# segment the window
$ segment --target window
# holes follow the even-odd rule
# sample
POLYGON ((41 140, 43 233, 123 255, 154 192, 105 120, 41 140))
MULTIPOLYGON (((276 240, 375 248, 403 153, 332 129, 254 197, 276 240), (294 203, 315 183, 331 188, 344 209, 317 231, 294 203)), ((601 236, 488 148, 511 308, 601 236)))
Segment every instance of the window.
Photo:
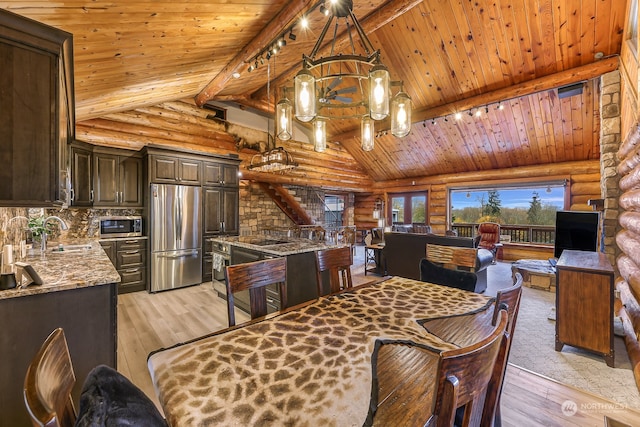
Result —
POLYGON ((555 224, 556 212, 565 208, 565 181, 561 181, 506 185, 499 187, 474 187, 450 189, 449 198, 449 207, 450 211, 449 227, 462 237, 472 237, 476 235, 478 224, 484 222, 496 222, 501 224, 500 241, 507 242, 549 245, 553 244, 555 240, 555 224))
POLYGON ((477 223, 489 221, 505 224, 555 225, 555 212, 564 208, 565 192, 564 182, 549 183, 533 184, 485 188, 463 188, 450 190, 450 220, 452 224, 459 223, 477 223))
POLYGON ((339 227, 343 225, 343 216, 345 205, 345 201, 343 196, 339 195, 333 195, 325 194, 325 216, 324 220, 325 226, 330 227, 339 227))
POLYGON ((413 192, 411 193, 402 193, 390 195, 390 215, 392 220, 392 224, 411 224, 413 223, 426 224, 427 216, 427 192, 413 192))

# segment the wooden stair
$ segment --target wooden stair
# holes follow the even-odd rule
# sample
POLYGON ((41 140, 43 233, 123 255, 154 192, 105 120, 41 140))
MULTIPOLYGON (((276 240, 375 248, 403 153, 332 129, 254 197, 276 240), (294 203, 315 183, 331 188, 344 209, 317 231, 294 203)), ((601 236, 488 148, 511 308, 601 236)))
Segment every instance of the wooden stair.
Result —
POLYGON ((286 188, 279 184, 272 184, 264 182, 257 182, 264 192, 269 195, 276 205, 297 225, 310 225, 313 223, 311 218, 304 209, 289 192, 286 188))

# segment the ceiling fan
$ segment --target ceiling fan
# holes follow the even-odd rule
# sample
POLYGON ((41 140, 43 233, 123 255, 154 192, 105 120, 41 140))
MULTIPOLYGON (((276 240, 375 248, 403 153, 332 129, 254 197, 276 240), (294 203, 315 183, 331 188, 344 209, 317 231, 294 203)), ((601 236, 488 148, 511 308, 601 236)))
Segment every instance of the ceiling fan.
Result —
POLYGON ((342 81, 342 77, 334 79, 326 88, 321 89, 321 94, 319 98, 319 102, 326 104, 332 101, 336 101, 344 103, 352 103, 352 98, 350 97, 339 96, 344 94, 355 93, 358 89, 354 86, 350 86, 345 88, 334 90, 335 87, 339 85, 342 81))

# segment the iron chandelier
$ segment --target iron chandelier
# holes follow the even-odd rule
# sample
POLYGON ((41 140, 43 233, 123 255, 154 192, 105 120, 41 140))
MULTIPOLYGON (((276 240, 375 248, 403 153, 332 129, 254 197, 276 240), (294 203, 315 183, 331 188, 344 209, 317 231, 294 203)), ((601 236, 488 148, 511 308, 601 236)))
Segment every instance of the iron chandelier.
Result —
MULTIPOLYGON (((391 81, 389 71, 380 58, 380 51, 375 49, 363 30, 353 12, 353 0, 331 0, 327 10, 322 3, 321 8, 329 17, 310 55, 303 55, 302 68, 294 78, 295 108, 295 118, 302 122, 312 122, 315 151, 324 151, 326 147, 326 124, 328 120, 357 118, 361 119, 361 146, 364 151, 373 150, 375 137, 374 122, 385 119, 391 113, 391 133, 397 137, 405 137, 411 130, 411 98, 402 89, 402 82, 391 81), (330 56, 315 58, 335 17, 335 24, 330 56), (345 27, 351 53, 336 53, 337 37, 341 21, 345 27), (356 53, 354 41, 353 28, 359 37, 364 53, 356 53), (400 86, 399 92, 391 98, 391 86, 400 86)), ((285 97, 276 104, 276 134, 280 140, 289 140, 292 135, 292 116, 294 112, 293 104, 285 97)))

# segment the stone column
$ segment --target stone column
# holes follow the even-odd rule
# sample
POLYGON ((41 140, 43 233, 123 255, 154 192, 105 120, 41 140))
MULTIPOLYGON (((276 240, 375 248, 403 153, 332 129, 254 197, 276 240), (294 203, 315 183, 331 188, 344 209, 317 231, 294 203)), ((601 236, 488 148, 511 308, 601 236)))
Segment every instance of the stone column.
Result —
POLYGON ((601 76, 600 111, 601 119, 600 142, 601 188, 601 193, 604 200, 603 223, 603 239, 605 251, 611 263, 615 266, 615 259, 621 253, 614 239, 619 229, 618 219, 619 211, 618 199, 620 194, 619 185, 619 177, 617 173, 618 160, 616 155, 619 149, 622 140, 621 131, 621 88, 619 71, 614 71, 601 76))

